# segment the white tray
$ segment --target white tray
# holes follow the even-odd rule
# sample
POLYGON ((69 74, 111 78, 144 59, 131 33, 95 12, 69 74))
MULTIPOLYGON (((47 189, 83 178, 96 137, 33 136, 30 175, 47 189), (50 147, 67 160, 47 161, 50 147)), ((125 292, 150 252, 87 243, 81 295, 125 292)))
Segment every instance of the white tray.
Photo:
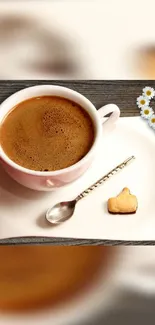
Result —
POLYGON ((15 182, 0 168, 0 238, 24 236, 44 236, 63 237, 120 240, 155 240, 155 181, 154 177, 155 163, 155 132, 148 127, 146 122, 139 117, 132 117, 130 118, 120 118, 115 130, 111 132, 108 136, 103 135, 103 144, 97 157, 90 169, 86 172, 84 176, 72 184, 54 192, 36 192, 25 188, 19 185, 15 182), (44 220, 44 216, 46 209, 60 201, 71 199, 98 179, 124 160, 131 155, 135 155, 136 159, 134 162, 112 178, 95 191, 78 203, 73 217, 61 225, 51 226, 44 220), (110 215, 107 211, 107 201, 109 197, 117 195, 121 191, 123 187, 129 187, 132 193, 136 195, 138 199, 139 206, 136 214, 132 215, 110 215))

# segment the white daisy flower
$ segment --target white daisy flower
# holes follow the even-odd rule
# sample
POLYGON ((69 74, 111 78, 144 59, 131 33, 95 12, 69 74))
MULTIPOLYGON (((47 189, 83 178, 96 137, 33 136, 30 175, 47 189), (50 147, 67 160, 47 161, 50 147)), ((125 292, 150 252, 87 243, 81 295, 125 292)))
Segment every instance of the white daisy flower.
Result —
POLYGON ((148 122, 149 126, 155 130, 155 114, 153 114, 150 118, 148 122))
POLYGON ((139 108, 141 108, 145 106, 149 106, 149 99, 147 97, 143 96, 139 96, 137 99, 137 104, 139 108))
POLYGON ((149 87, 145 87, 143 90, 143 95, 149 99, 152 99, 155 95, 155 90, 153 88, 149 87))
POLYGON ((148 106, 144 106, 146 107, 142 107, 140 113, 143 118, 148 119, 152 116, 154 112, 152 108, 148 106))

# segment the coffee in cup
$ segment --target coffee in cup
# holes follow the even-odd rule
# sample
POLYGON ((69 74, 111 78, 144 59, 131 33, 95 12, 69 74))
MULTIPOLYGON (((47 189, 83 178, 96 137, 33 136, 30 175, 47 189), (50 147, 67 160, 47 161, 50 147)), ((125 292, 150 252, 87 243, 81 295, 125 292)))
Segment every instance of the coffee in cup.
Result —
POLYGON ((25 168, 37 171, 54 171, 69 167, 82 159, 89 152, 94 140, 94 128, 92 120, 88 113, 79 105, 72 101, 65 98, 54 96, 42 96, 40 97, 35 97, 21 102, 12 109, 2 122, 0 129, 1 146, 8 157, 17 164, 25 168))

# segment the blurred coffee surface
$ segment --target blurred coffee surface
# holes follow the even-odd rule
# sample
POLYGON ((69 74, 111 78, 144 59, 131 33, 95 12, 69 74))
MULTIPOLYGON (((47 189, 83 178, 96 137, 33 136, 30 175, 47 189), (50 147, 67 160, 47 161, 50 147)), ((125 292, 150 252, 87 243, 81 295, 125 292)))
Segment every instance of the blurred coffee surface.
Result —
POLYGON ((155 251, 154 247, 124 247, 115 249, 114 247, 98 246, 69 247, 57 246, 0 246, 0 324, 5 325, 27 325, 37 319, 38 325, 50 324, 50 318, 55 307, 60 308, 61 312, 60 314, 62 325, 64 316, 66 320, 65 304, 72 307, 72 302, 75 301, 74 307, 81 303, 81 313, 86 315, 85 321, 79 322, 77 315, 72 321, 71 325, 100 325, 104 324, 108 325, 117 324, 154 324, 154 313, 155 291, 151 290, 147 290, 147 283, 154 283, 155 266, 154 261, 155 251), (123 287, 121 283, 117 284, 113 292, 113 286, 112 277, 118 269, 120 276, 126 278, 127 282, 131 274, 136 275, 137 283, 134 280, 134 286, 123 287), (96 314, 93 309, 97 308, 96 302, 90 305, 90 313, 82 303, 83 298, 89 301, 93 287, 95 289, 97 296, 101 289, 103 294, 100 298, 100 307, 96 314), (105 292, 100 281, 102 277, 102 284, 104 280, 107 285, 105 292), (143 286, 140 279, 143 279, 145 290, 141 290, 143 286), (100 286, 96 288, 96 283, 99 279, 100 286), (112 295, 108 295, 112 288, 112 295), (46 321, 49 315, 49 322, 46 321))
POLYGON ((7 312, 15 312, 27 311, 45 307, 52 307, 60 304, 64 306, 65 303, 72 300, 78 295, 82 295, 83 293, 87 293, 87 289, 93 285, 101 272, 105 272, 107 267, 110 250, 110 248, 104 247, 75 247, 29 246, 5 247, 0 246, 0 257, 1 261, 0 266, 0 310, 7 312))
POLYGON ((37 318, 37 325, 51 324, 50 319, 55 306, 61 309, 60 317, 63 325, 63 317, 66 321, 65 304, 72 307, 72 302, 75 301, 74 307, 81 303, 81 313, 86 315, 85 321, 79 322, 77 315, 72 321, 71 325, 100 325, 104 324, 108 325, 117 324, 121 325, 126 324, 154 324, 154 312, 155 290, 147 290, 147 285, 154 287, 155 264, 154 263, 155 251, 154 247, 122 247, 115 249, 114 247, 98 246, 69 247, 57 246, 0 246, 0 325, 25 325, 32 324, 37 318), (127 282, 131 275, 136 275, 137 283, 134 280, 134 285, 125 287, 119 282, 113 292, 113 285, 112 278, 117 270, 122 277, 125 277, 127 282), (100 298, 100 307, 96 314, 93 309, 97 308, 96 302, 90 305, 90 313, 82 303, 83 298, 89 301, 93 287, 95 289, 97 296, 101 289, 103 294, 100 298), (100 281, 102 277, 102 284, 104 280, 107 285, 105 292, 100 281), (96 288, 96 283, 99 279, 100 286, 96 288), (112 288, 112 295, 108 295, 112 288), (48 316, 50 321, 46 322, 48 316))

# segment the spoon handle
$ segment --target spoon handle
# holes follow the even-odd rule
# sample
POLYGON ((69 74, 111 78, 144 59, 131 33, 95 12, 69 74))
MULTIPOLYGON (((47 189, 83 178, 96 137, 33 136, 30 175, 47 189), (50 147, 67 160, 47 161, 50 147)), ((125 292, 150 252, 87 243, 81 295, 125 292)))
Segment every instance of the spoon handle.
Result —
POLYGON ((133 156, 131 156, 122 163, 117 166, 108 173, 105 175, 95 183, 87 189, 77 196, 76 201, 78 201, 86 196, 90 193, 96 188, 102 184, 103 182, 107 181, 110 177, 114 175, 128 165, 131 161, 135 159, 135 157, 133 156))

